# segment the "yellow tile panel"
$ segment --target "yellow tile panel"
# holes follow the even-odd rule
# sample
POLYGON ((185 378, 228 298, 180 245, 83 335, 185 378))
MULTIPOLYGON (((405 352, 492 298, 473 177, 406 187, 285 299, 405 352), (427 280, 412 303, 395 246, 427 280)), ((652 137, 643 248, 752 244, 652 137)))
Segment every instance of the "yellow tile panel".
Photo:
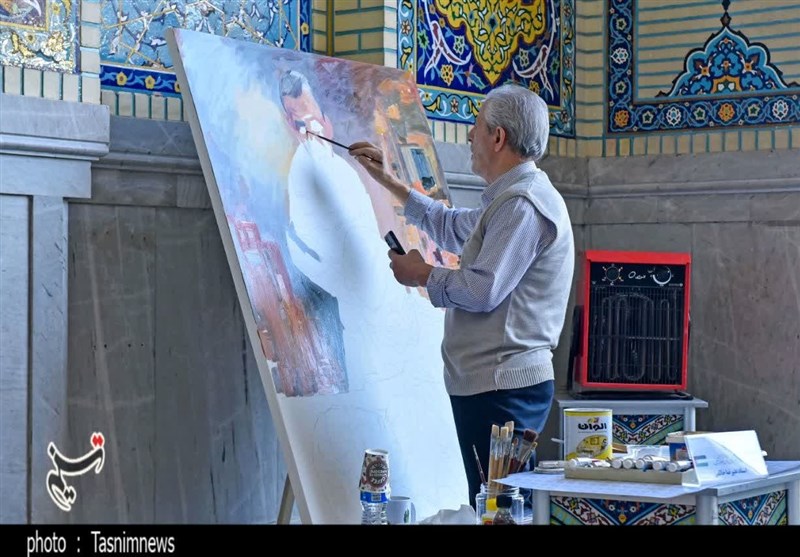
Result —
POLYGON ((596 50, 604 48, 604 39, 602 35, 581 36, 581 34, 577 32, 577 42, 582 50, 596 50))
POLYGON ((396 52, 385 52, 383 59, 383 66, 389 67, 396 68, 398 64, 397 63, 398 61, 396 52))
POLYGON ((396 50, 398 46, 397 41, 397 36, 396 32, 392 32, 384 31, 383 34, 383 47, 389 49, 394 49, 396 50))
POLYGON ((738 131, 729 131, 725 132, 723 140, 724 151, 728 152, 732 151, 736 151, 740 150, 739 134, 738 131))
POLYGON ((100 48, 100 27, 96 25, 80 25, 81 33, 81 45, 87 47, 96 48, 100 48))
MULTIPOLYGON (((638 10, 637 15, 641 24, 647 24, 654 27, 657 24, 651 23, 655 20, 668 19, 670 15, 674 17, 707 15, 709 18, 702 18, 698 21, 704 21, 706 26, 717 24, 719 18, 723 13, 719 4, 715 3, 708 3, 704 4, 695 2, 687 2, 687 6, 680 8, 676 8, 666 11, 667 15, 665 17, 665 10, 652 10, 642 9, 638 10)), ((651 7, 662 3, 651 0, 642 0, 646 3, 644 7, 651 7)))
POLYGON ((362 62, 379 65, 383 65, 384 61, 383 53, 379 52, 374 53, 356 54, 351 54, 340 56, 341 58, 355 61, 362 62))
POLYGON ((578 135, 591 138, 603 136, 604 125, 602 122, 590 123, 583 123, 579 121, 576 123, 578 130, 577 128, 578 135))
MULTIPOLYGON (((105 90, 101 90, 101 104, 108 106, 112 115, 115 115, 116 111, 116 98, 117 96, 116 91, 107 90, 103 89, 105 90)), ((164 97, 158 97, 163 98, 164 97)))
POLYGON ((77 74, 64 74, 62 84, 62 100, 68 101, 79 102, 80 76, 77 74))
POLYGON ((718 152, 722 152, 723 148, 722 142, 722 138, 720 133, 709 133, 709 152, 715 153, 718 152))
POLYGON ((753 130, 743 130, 741 140, 741 147, 740 147, 742 151, 755 151, 755 136, 756 132, 753 130))
POLYGON ((576 6, 575 4, 576 13, 585 16, 589 16, 602 15, 604 12, 604 2, 596 0, 576 0, 576 6))
POLYGON ((577 153, 577 157, 599 157, 603 155, 603 148, 604 144, 603 140, 569 140, 576 145, 577 153))
POLYGON ((604 116, 603 105, 597 104, 591 105, 576 105, 576 120, 580 121, 588 119, 591 120, 602 120, 603 116, 604 116))
POLYGON ((100 55, 98 50, 93 49, 81 48, 81 59, 80 64, 82 72, 87 72, 96 74, 100 74, 100 55))
POLYGON ((82 21, 101 24, 101 6, 99 3, 81 2, 80 11, 80 16, 82 21))
POLYGON ((134 116, 141 118, 150 118, 150 95, 138 93, 134 94, 134 116))
POLYGON ((630 155, 631 145, 631 139, 627 138, 621 138, 618 143, 618 148, 617 148, 619 156, 626 156, 630 155))
POLYGON ((100 104, 101 96, 101 91, 100 80, 98 76, 87 75, 83 75, 81 83, 81 98, 82 102, 96 104, 100 104))
MULTIPOLYGON (((375 12, 335 14, 334 19, 334 28, 336 32, 369 29, 383 28, 383 11, 375 11, 375 12)), ((336 3, 337 8, 340 6, 336 3)))
POLYGON ((349 34, 347 35, 342 35, 334 36, 334 45, 335 53, 346 52, 350 52, 359 50, 359 34, 349 34))
POLYGON ((632 141, 633 141, 633 155, 644 155, 647 145, 647 138, 643 137, 634 137, 632 141))
POLYGON ((661 142, 660 153, 666 155, 675 154, 676 150, 676 146, 677 138, 675 135, 663 135, 661 142))
POLYGON ((171 97, 167 97, 167 120, 182 120, 182 111, 181 100, 177 98, 171 97))
POLYGON ((53 72, 45 71, 43 74, 43 96, 49 99, 60 100, 61 94, 61 84, 62 74, 58 72, 53 72))
POLYGON ((23 74, 23 89, 25 96, 41 97, 42 85, 42 71, 31 69, 24 69, 23 74))
POLYGON ((360 34, 360 49, 374 49, 383 48, 383 41, 384 33, 381 31, 368 31, 360 34))
POLYGON ((602 88, 583 88, 578 85, 575 91, 575 97, 578 102, 585 103, 589 103, 604 104, 604 92, 602 88))
POLYGON ((660 146, 660 136, 650 135, 646 137, 646 154, 651 155, 660 154, 661 147, 660 146))
POLYGON ((771 130, 758 130, 756 131, 758 138, 758 150, 767 150, 772 149, 772 134, 771 130))
POLYGON ((680 154, 687 154, 691 153, 691 136, 687 135, 682 135, 678 137, 678 143, 677 152, 680 154))
POLYGON ((118 92, 117 101, 117 114, 120 116, 134 116, 134 109, 133 94, 125 92, 118 92))
POLYGON ((776 128, 774 132, 774 149, 787 149, 790 147, 789 134, 789 129, 785 128, 776 128))
POLYGON ((691 136, 691 143, 692 153, 705 153, 707 150, 706 142, 707 144, 707 134, 695 134, 691 136))
POLYGON ((157 120, 162 120, 165 118, 166 104, 166 97, 154 96, 151 99, 151 115, 152 119, 157 120))

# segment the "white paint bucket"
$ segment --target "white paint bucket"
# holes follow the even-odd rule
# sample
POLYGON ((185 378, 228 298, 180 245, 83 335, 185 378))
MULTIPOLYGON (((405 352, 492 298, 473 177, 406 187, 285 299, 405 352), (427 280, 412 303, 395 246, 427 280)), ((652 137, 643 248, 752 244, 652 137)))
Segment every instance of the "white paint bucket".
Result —
POLYGON ((577 408, 564 409, 565 439, 565 461, 574 458, 587 457, 599 459, 609 459, 612 454, 612 409, 577 408))

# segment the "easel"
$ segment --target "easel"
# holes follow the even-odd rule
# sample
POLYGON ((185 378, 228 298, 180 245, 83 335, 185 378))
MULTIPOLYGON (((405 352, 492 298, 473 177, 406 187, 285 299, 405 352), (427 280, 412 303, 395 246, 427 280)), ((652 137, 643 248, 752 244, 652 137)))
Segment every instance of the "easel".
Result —
POLYGON ((284 525, 290 524, 294 501, 294 496, 289 477, 287 474, 285 481, 277 518, 277 524, 284 525))

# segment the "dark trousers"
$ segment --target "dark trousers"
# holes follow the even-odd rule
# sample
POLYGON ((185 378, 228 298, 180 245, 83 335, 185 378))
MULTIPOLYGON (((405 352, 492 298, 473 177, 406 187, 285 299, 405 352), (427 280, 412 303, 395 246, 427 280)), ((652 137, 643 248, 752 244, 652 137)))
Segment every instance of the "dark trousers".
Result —
POLYGON ((536 385, 524 388, 494 391, 468 396, 454 396, 450 397, 458 438, 469 487, 469 504, 475 508, 475 497, 480 490, 481 481, 474 454, 473 444, 477 450, 484 474, 488 476, 488 467, 491 431, 492 425, 496 424, 502 427, 506 421, 514 420, 515 434, 521 438, 525 429, 533 429, 540 434, 548 417, 554 394, 554 381, 550 380, 536 385))

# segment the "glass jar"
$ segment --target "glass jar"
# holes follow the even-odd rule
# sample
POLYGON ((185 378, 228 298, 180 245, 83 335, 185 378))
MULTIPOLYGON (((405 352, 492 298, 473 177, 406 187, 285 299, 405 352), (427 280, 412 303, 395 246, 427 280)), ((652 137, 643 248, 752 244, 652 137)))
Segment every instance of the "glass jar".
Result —
POLYGON ((475 507, 477 520, 478 524, 491 525, 493 523, 494 516, 497 511, 496 497, 501 494, 510 496, 512 501, 511 508, 511 514, 515 522, 520 525, 523 521, 524 513, 524 498, 520 493, 519 488, 494 483, 491 489, 486 484, 482 484, 480 491, 476 496, 475 507))

